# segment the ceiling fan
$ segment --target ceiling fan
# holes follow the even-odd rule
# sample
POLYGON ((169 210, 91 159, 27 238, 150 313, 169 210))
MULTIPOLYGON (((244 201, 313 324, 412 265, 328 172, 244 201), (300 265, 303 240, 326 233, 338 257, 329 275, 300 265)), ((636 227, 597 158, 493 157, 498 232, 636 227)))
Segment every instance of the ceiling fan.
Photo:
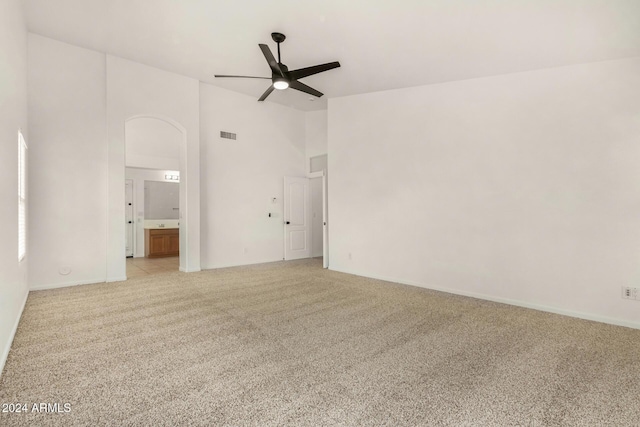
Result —
POLYGON ((339 61, 289 71, 287 66, 281 62, 280 53, 280 45, 287 37, 283 34, 276 32, 271 34, 272 38, 278 45, 278 60, 277 62, 268 46, 264 44, 258 44, 272 71, 272 77, 241 76, 235 75, 215 75, 216 78, 247 78, 268 79, 272 79, 272 84, 257 101, 264 101, 271 93, 274 89, 283 90, 290 87, 299 91, 318 97, 324 96, 322 93, 298 81, 298 79, 329 70, 340 67, 339 61))

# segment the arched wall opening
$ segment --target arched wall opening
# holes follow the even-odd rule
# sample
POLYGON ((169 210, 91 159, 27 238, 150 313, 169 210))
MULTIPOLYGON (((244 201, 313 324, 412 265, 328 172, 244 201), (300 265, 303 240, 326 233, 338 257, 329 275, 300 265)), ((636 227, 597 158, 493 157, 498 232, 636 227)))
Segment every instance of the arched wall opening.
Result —
MULTIPOLYGON (((186 208, 183 198, 178 197, 184 194, 184 189, 180 191, 180 175, 184 175, 181 165, 181 158, 186 142, 186 130, 174 120, 148 115, 136 115, 125 120, 125 237, 127 258, 149 258, 170 257, 163 264, 166 268, 179 268, 171 259, 180 253, 185 258, 188 238, 184 232, 177 233, 180 227, 188 221, 180 215, 186 208), (180 236, 185 236, 184 243, 176 244, 180 236), (155 241, 156 245, 150 245, 151 241, 155 241)), ((127 277, 139 270, 129 260, 127 263, 127 277), (134 271, 128 271, 131 267, 134 271)), ((179 263, 184 272, 186 262, 179 263)))
MULTIPOLYGON (((186 186, 187 164, 186 158, 187 130, 178 122, 172 118, 151 114, 138 114, 124 120, 125 132, 124 136, 125 150, 125 167, 134 167, 158 170, 162 169, 177 170, 180 176, 179 187, 179 217, 178 224, 180 240, 180 270, 186 272, 189 258, 188 243, 189 238, 186 231, 188 227, 188 217, 184 214, 187 210, 186 186)), ((137 235, 141 234, 138 228, 137 235)))

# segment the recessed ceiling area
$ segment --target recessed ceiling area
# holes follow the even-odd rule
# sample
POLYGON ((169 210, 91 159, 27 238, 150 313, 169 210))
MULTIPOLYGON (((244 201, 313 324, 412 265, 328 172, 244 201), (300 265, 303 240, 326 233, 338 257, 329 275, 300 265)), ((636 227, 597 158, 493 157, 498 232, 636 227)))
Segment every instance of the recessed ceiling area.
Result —
POLYGON ((528 0, 512 1, 490 0, 404 0, 393 2, 386 0, 315 1, 305 0, 250 0, 238 2, 204 0, 24 0, 28 31, 75 45, 103 52, 194 78, 204 82, 258 98, 265 91, 268 81, 244 79, 215 79, 213 74, 238 74, 270 77, 270 71, 258 46, 265 42, 275 53, 276 45, 269 35, 275 31, 284 33, 288 39, 281 45, 282 61, 291 69, 340 60, 340 68, 300 80, 326 94, 313 102, 308 95, 294 90, 275 91, 266 102, 274 102, 307 111, 325 109, 328 98, 597 61, 640 56, 640 0, 528 0))

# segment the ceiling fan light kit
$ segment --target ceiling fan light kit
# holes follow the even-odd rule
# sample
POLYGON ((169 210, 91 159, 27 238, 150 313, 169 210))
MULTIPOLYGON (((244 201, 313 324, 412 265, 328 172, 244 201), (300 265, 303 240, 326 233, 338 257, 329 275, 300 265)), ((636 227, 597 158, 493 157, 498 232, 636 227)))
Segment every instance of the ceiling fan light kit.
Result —
POLYGON ((275 78, 273 82, 273 85, 275 89, 279 90, 283 90, 288 88, 289 87, 289 83, 286 79, 279 77, 281 78, 275 78))
POLYGON ((281 33, 275 32, 271 34, 273 41, 277 43, 278 51, 278 60, 276 61, 268 46, 264 44, 258 44, 272 72, 272 77, 241 76, 239 75, 215 75, 216 78, 246 78, 271 79, 272 83, 257 101, 264 101, 274 89, 280 90, 284 90, 290 87, 299 91, 318 97, 324 96, 322 93, 298 81, 300 79, 308 76, 340 67, 340 63, 336 61, 334 62, 289 71, 287 66, 281 62, 280 45, 287 37, 281 33))

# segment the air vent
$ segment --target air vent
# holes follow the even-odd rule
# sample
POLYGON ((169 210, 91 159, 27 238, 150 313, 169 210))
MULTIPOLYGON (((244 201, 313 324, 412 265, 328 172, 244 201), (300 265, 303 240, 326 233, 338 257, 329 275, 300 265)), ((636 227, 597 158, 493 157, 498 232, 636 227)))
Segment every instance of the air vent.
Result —
POLYGON ((222 131, 220 133, 220 137, 226 139, 236 140, 236 134, 234 133, 222 131))

